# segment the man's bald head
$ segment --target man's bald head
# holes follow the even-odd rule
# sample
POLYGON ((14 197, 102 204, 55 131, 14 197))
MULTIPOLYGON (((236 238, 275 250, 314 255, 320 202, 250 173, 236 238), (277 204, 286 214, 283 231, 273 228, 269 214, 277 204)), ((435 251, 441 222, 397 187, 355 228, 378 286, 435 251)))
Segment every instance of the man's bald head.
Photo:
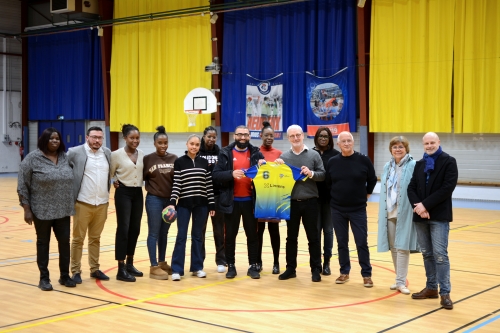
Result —
POLYGON ((440 140, 437 134, 433 132, 429 132, 424 135, 423 140, 423 144, 425 152, 429 155, 433 154, 439 149, 440 145, 440 140))

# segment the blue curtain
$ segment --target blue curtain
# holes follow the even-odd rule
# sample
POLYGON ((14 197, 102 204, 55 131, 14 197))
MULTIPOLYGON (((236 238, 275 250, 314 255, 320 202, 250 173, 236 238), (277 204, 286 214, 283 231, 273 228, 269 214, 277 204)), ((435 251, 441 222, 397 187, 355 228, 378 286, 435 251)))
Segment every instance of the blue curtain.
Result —
POLYGON ((246 74, 262 80, 271 78, 284 72, 283 81, 283 125, 284 131, 290 124, 298 124, 305 129, 307 120, 307 107, 306 70, 318 76, 331 76, 345 67, 349 67, 348 88, 352 99, 349 104, 350 124, 351 131, 356 131, 356 60, 355 56, 356 38, 356 1, 348 0, 313 0, 307 2, 241 11, 229 12, 224 14, 222 101, 222 131, 231 132, 237 126, 245 123, 246 74))
POLYGON ((33 121, 44 120, 55 120, 59 114, 63 116, 65 120, 104 120, 104 110, 103 89, 101 67, 101 59, 100 42, 96 29, 40 36, 30 37, 28 41, 29 115, 29 120, 33 121))

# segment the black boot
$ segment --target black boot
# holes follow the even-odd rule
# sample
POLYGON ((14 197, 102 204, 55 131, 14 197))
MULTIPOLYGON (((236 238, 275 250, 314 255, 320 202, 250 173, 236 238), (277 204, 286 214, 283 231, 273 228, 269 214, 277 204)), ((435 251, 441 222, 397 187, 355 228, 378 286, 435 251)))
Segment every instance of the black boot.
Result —
POLYGON ((324 258, 323 269, 322 274, 325 275, 331 275, 330 262, 330 258, 326 258, 326 257, 324 258))
POLYGON ((140 277, 144 276, 143 275, 143 273, 137 270, 133 265, 133 257, 131 257, 127 256, 126 263, 126 269, 129 274, 133 276, 140 277))
POLYGON ((118 281, 119 280, 127 282, 135 282, 136 280, 134 276, 130 275, 127 271, 126 266, 124 262, 118 262, 118 272, 116 277, 118 281))

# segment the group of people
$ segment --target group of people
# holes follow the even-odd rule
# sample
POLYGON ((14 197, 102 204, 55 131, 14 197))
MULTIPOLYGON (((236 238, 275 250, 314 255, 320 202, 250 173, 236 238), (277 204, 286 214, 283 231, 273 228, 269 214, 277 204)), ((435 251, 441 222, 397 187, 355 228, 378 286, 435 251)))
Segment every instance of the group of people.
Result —
MULTIPOLYGON (((367 201, 377 182, 374 167, 368 157, 354 150, 354 138, 350 132, 338 134, 336 151, 331 131, 326 127, 319 128, 314 139, 315 148, 309 149, 304 143, 304 133, 300 126, 291 124, 286 133, 292 148, 284 152, 272 147, 275 132, 268 122, 264 122, 261 131, 262 144, 260 148, 250 144, 250 131, 245 125, 238 126, 234 132, 234 142, 223 148, 216 146, 217 132, 214 127, 208 126, 201 137, 193 134, 188 137, 185 155, 179 157, 168 152, 168 136, 163 126, 159 126, 154 136, 155 152, 145 156, 139 148, 140 134, 138 127, 127 124, 121 127, 125 146, 113 152, 102 146, 104 134, 100 127, 89 127, 84 145, 69 149, 67 155, 60 133, 54 128, 45 129, 38 141, 38 149, 30 153, 21 163, 18 182, 18 192, 25 220, 30 226, 34 221, 37 237, 37 262, 40 272, 39 289, 52 290, 48 268, 50 232, 53 228, 59 247, 60 284, 71 287, 81 283, 81 262, 83 242, 88 232, 88 256, 91 278, 110 280, 99 268, 100 237, 107 217, 110 183, 115 187, 116 226, 115 255, 118 265, 117 280, 133 282, 144 274, 134 266, 134 256, 139 234, 144 204, 143 183, 147 192, 145 203, 148 223, 147 247, 150 259, 150 278, 179 281, 184 275, 185 252, 188 229, 191 220, 191 259, 189 273, 204 279, 205 238, 208 216, 212 219, 217 271, 230 279, 237 276, 235 257, 236 240, 242 220, 247 242, 248 264, 247 276, 258 280, 263 269, 262 251, 263 235, 267 223, 273 252, 272 274, 279 274, 279 281, 296 277, 298 238, 301 220, 307 235, 312 282, 321 282, 321 275, 331 275, 330 259, 336 234, 340 272, 334 283, 343 284, 350 280, 349 226, 353 232, 364 287, 373 287, 372 269, 368 244, 367 201), (170 267, 166 260, 167 238, 170 224, 162 222, 162 211, 166 208, 175 208, 177 212, 177 235, 170 267), (286 268, 282 274, 279 261, 280 242, 279 223, 282 218, 287 221, 286 268), (70 218, 73 214, 73 238, 70 246, 70 218), (323 255, 320 247, 323 234, 323 255)), ((456 160, 441 150, 439 138, 435 133, 427 133, 423 138, 425 154, 422 160, 416 162, 411 155, 408 140, 401 136, 394 137, 388 145, 392 158, 384 167, 381 183, 378 223, 378 251, 391 251, 396 275, 395 283, 389 288, 408 295, 407 279, 410 253, 417 250, 423 254, 427 283, 423 290, 412 295, 413 299, 441 298, 441 306, 452 309, 449 261, 447 251, 449 224, 452 220, 451 196, 458 179, 456 160)))

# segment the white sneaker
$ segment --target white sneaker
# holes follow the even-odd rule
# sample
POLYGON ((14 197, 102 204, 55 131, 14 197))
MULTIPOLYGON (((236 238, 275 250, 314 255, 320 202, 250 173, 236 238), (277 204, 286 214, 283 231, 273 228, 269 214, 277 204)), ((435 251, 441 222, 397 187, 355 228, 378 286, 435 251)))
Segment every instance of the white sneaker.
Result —
POLYGON ((226 272, 226 268, 225 265, 218 265, 217 268, 217 272, 220 273, 224 273, 226 272))
POLYGON ((398 288, 397 284, 394 284, 390 286, 390 290, 397 290, 398 288))
POLYGON ((204 278, 206 277, 206 273, 202 270, 200 270, 196 272, 192 272, 192 275, 195 276, 196 276, 200 278, 204 278))
POLYGON ((403 294, 408 295, 410 294, 410 290, 405 286, 403 285, 401 285, 396 288, 403 294))
POLYGON ((181 279, 181 277, 179 273, 173 273, 172 276, 172 281, 180 281, 181 279))

